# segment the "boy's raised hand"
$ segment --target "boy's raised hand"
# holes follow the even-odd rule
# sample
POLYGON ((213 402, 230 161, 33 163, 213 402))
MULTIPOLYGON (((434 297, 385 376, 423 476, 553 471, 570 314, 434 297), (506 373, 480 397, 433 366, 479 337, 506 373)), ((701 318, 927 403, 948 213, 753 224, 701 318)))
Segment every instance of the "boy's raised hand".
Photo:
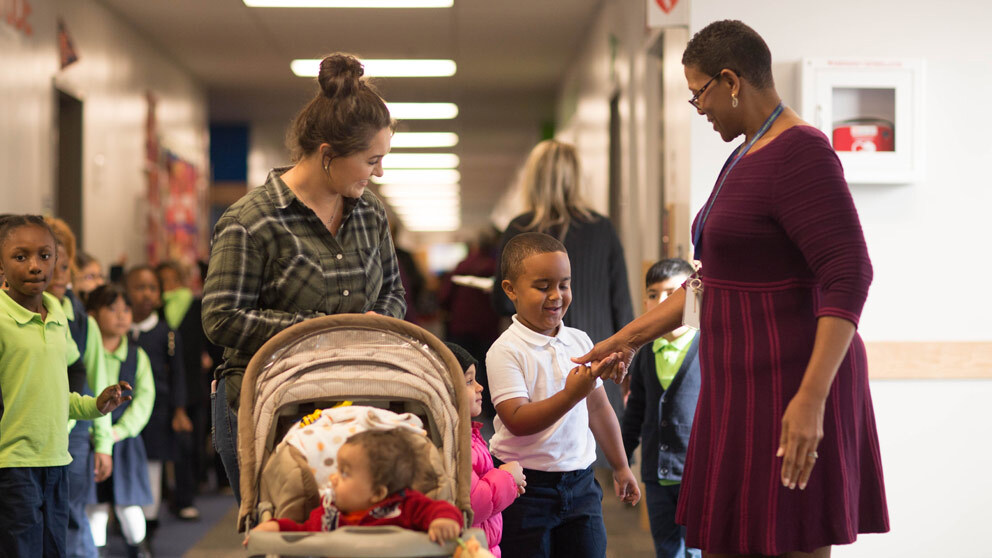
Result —
POLYGON ((511 461, 500 466, 499 469, 507 472, 511 474, 517 486, 517 491, 518 495, 524 494, 526 485, 526 477, 521 466, 518 461, 511 461))
POLYGON ((133 389, 129 383, 125 381, 121 381, 116 384, 107 387, 97 398, 97 407, 101 414, 106 414, 111 412, 123 403, 132 399, 131 396, 122 394, 125 391, 129 391, 133 389))
POLYGON ((624 503, 628 503, 633 506, 637 504, 640 499, 640 491, 637 481, 629 467, 625 467, 622 469, 614 470, 613 475, 614 485, 616 494, 624 503))
POLYGON ((447 540, 452 540, 458 537, 461 531, 461 525, 456 521, 449 518, 439 518, 432 521, 429 526, 428 531, 429 538, 433 541, 441 545, 447 540))
POLYGON ((576 399, 576 401, 580 401, 594 391, 596 387, 596 377, 589 366, 581 365, 572 369, 566 378, 564 390, 576 399))

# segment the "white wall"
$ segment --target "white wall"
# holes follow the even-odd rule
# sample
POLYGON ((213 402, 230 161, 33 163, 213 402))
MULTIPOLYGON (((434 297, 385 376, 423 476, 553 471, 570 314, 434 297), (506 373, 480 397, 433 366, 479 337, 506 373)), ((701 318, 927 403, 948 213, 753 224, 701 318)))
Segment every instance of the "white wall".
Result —
POLYGON ((150 91, 157 97, 157 120, 161 146, 191 162, 208 178, 208 152, 207 107, 205 89, 184 70, 102 5, 91 0, 32 1, 33 38, 0 36, 0 136, 0 168, 4 168, 3 211, 52 213, 55 178, 53 84, 83 100, 83 204, 85 249, 106 263, 126 254, 131 263, 145 261, 145 216, 147 184, 144 168, 146 93, 150 91), (58 15, 65 21, 79 55, 79 61, 60 72, 54 32, 58 15))
MULTIPOLYGON (((798 66, 802 57, 919 58, 925 60, 926 177, 910 185, 851 185, 875 268, 875 278, 861 322, 861 334, 867 341, 992 341, 992 298, 986 285, 992 272, 992 259, 986 256, 992 236, 992 177, 985 167, 992 154, 992 144, 984 137, 992 125, 992 111, 985 106, 992 97, 992 76, 986 71, 992 39, 986 28, 992 17, 992 6, 977 1, 957 1, 934 4, 916 0, 797 2, 702 0, 690 4, 690 35, 715 19, 741 19, 756 29, 770 45, 777 88, 787 104, 799 105, 798 66)), ((872 382, 893 528, 891 534, 866 536, 856 544, 836 549, 839 556, 918 556, 922 555, 989 556, 983 534, 992 515, 985 505, 992 493, 988 478, 992 457, 988 401, 992 393, 992 381, 882 380, 872 382)), ((675 195, 689 199, 675 219, 683 239, 691 219, 709 194, 722 163, 736 143, 726 145, 684 101, 690 96, 683 80, 680 101, 666 104, 689 114, 688 122, 665 130, 666 139, 679 133, 688 139, 688 153, 677 154, 689 175, 684 184, 644 159, 658 157, 650 105, 660 94, 644 75, 645 52, 658 38, 644 23, 644 1, 607 1, 586 35, 587 41, 568 67, 558 103, 562 138, 577 143, 588 175, 589 197, 602 212, 607 206, 607 161, 609 98, 620 92, 624 175, 627 202, 621 234, 635 293, 640 291, 640 261, 658 257, 651 235, 658 235, 652 192, 663 174, 666 185, 677 184, 675 195), (617 36, 616 73, 611 76, 609 35, 617 36)))
POLYGON ((54 148, 51 130, 55 99, 51 86, 51 79, 58 67, 58 56, 55 38, 55 10, 52 2, 32 2, 33 11, 28 20, 33 28, 33 35, 27 36, 7 23, 4 19, 0 19, 0 118, 0 174, 3 179, 0 189, 0 212, 12 213, 41 212, 53 208, 52 186, 55 181, 51 162, 54 148))
POLYGON ((891 531, 886 534, 861 535, 854 544, 835 547, 832 556, 839 558, 951 556, 958 558, 986 558, 990 556, 988 528, 992 515, 989 510, 989 500, 992 495, 992 447, 988 442, 992 437, 992 380, 880 380, 871 382, 871 387, 879 437, 890 519, 891 531))

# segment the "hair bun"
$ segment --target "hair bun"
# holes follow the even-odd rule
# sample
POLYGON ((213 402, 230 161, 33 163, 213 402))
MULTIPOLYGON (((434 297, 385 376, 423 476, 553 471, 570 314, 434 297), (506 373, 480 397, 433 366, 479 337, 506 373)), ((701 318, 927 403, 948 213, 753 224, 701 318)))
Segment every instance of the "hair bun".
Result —
POLYGON ((358 59, 351 55, 336 53, 326 57, 321 61, 318 77, 318 81, 324 95, 330 99, 341 95, 347 96, 353 94, 360 84, 360 80, 364 73, 364 67, 358 59))

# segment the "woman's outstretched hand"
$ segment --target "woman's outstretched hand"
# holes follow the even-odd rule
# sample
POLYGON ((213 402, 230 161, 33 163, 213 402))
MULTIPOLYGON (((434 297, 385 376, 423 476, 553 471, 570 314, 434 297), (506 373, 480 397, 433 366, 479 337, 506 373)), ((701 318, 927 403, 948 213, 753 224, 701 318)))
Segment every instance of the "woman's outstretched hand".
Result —
POLYGON ((622 341, 617 334, 598 343, 586 354, 572 359, 573 363, 580 364, 595 363, 594 370, 600 378, 605 380, 610 379, 619 384, 623 381, 627 373, 627 369, 635 354, 637 349, 622 341))

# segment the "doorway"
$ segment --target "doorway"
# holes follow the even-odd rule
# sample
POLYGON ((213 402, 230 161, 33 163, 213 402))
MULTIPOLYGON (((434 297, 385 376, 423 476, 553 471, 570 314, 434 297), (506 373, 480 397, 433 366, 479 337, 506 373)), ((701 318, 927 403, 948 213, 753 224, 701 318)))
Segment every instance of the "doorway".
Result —
POLYGON ((618 91, 611 97, 610 102, 608 161, 608 173, 609 217, 614 227, 618 232, 622 230, 622 215, 623 211, 622 202, 621 147, 621 137, 620 95, 618 91))
POLYGON ((56 216, 64 220, 75 234, 77 239, 77 246, 83 246, 83 209, 82 205, 83 159, 83 103, 80 99, 56 88, 57 106, 56 123, 57 131, 57 165, 54 212, 56 216))

